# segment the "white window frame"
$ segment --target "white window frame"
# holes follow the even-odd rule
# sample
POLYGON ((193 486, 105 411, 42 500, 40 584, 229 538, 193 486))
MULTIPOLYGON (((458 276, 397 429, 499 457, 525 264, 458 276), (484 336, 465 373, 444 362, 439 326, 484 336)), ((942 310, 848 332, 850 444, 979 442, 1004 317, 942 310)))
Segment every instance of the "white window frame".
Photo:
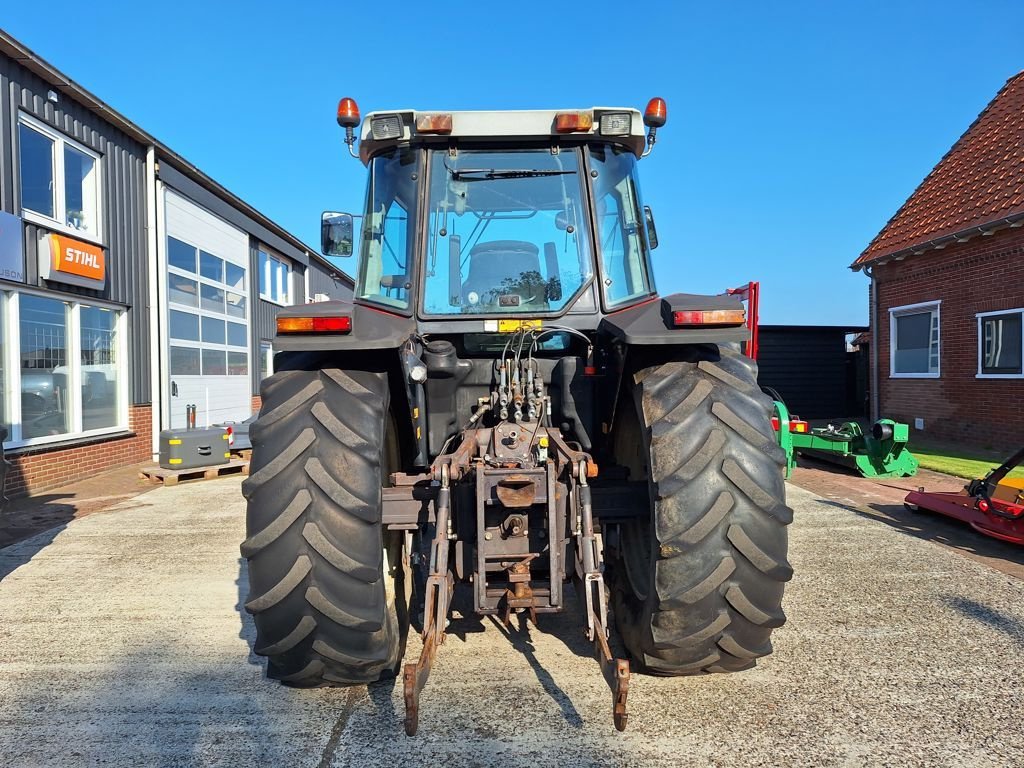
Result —
POLYGON ((260 298, 279 306, 290 306, 295 304, 294 277, 294 270, 290 260, 261 245, 257 250, 259 285, 258 284, 260 298), (286 295, 286 301, 282 300, 265 291, 265 287, 275 282, 278 293, 284 291, 286 295), (271 274, 264 274, 263 255, 267 256, 267 269, 271 274), (275 269, 275 264, 283 267, 285 272, 283 276, 280 269, 275 269))
MULTIPOLYGON (((274 374, 274 365, 273 367, 274 354, 273 343, 269 340, 260 340, 259 345, 259 365, 256 371, 258 377, 260 373, 264 362, 266 362, 267 372, 266 379, 274 374)), ((260 378, 257 382, 261 382, 265 379, 260 378)))
POLYGON ((4 443, 5 449, 12 449, 75 441, 92 437, 119 434, 129 431, 129 383, 127 309, 123 306, 97 300, 78 301, 73 297, 48 292, 21 289, 0 292, 0 308, 3 312, 4 328, 7 333, 4 363, 5 391, 10 399, 6 404, 11 435, 4 443), (34 295, 70 304, 66 325, 68 366, 71 372, 70 401, 69 405, 71 428, 67 433, 31 438, 22 438, 21 383, 21 349, 20 300, 21 295, 34 295), (81 341, 81 310, 83 306, 96 307, 116 312, 117 359, 121 361, 116 367, 120 373, 116 385, 118 423, 112 426, 88 430, 83 429, 81 341))
POLYGON ((103 184, 104 178, 102 156, 43 122, 23 112, 18 112, 18 123, 42 134, 54 142, 54 153, 52 159, 54 210, 55 217, 51 218, 43 214, 23 207, 21 200, 21 183, 20 146, 16 153, 18 173, 17 191, 20 214, 23 219, 80 240, 104 246, 104 220, 103 201, 104 191, 103 184), (67 225, 66 196, 64 181, 64 145, 93 158, 96 188, 96 232, 84 232, 67 225))
POLYGON ((975 315, 977 323, 978 361, 977 372, 975 378, 982 379, 1024 379, 1024 308, 1012 308, 1014 309, 997 310, 979 313, 975 315), (984 348, 983 331, 983 322, 986 317, 1006 315, 1020 314, 1022 318, 1022 372, 1017 374, 993 373, 983 373, 983 352, 984 348))
POLYGON ((941 300, 936 300, 889 308, 890 330, 889 338, 890 354, 889 379, 937 379, 941 377, 941 300), (897 373, 895 368, 897 325, 896 321, 898 317, 915 314, 921 314, 928 310, 936 316, 933 322, 936 328, 937 364, 935 372, 919 373, 897 373))

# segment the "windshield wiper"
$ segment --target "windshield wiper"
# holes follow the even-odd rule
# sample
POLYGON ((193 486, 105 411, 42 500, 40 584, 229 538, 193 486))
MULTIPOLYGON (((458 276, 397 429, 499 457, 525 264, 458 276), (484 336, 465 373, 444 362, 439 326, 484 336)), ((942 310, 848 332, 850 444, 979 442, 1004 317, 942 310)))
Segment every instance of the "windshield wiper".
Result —
POLYGON ((528 178, 563 175, 576 174, 576 170, 552 170, 530 169, 503 170, 482 168, 478 169, 466 169, 460 170, 448 168, 449 172, 454 180, 476 181, 483 180, 512 179, 528 178))

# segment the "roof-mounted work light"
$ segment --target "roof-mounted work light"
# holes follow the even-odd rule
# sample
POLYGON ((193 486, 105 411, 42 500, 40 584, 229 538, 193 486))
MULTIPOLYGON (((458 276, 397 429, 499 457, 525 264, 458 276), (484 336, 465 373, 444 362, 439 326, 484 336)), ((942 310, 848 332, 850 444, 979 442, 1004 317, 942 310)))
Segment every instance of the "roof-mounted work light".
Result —
POLYGON ((340 99, 337 110, 337 121, 340 126, 345 129, 345 142, 348 147, 350 154, 354 157, 359 157, 354 149, 355 137, 354 130, 360 123, 360 115, 358 107, 355 101, 352 98, 347 97, 340 99))
POLYGON ((648 128, 647 147, 640 157, 645 157, 651 152, 656 141, 656 135, 657 129, 664 126, 667 120, 667 105, 664 99, 659 97, 655 97, 650 100, 644 113, 644 123, 648 128))

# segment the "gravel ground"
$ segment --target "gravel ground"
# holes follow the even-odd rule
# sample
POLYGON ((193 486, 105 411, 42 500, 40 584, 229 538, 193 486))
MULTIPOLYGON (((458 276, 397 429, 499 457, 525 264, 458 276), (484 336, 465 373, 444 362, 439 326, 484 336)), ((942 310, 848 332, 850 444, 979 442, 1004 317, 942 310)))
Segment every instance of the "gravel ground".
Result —
POLYGON ((787 624, 775 634, 776 653, 746 673, 677 680, 633 676, 628 732, 613 731, 608 693, 579 633, 579 614, 541 618, 546 633, 519 627, 509 637, 489 620, 456 619, 422 699, 420 736, 408 740, 402 732, 401 687, 383 683, 367 688, 294 690, 264 680, 260 660, 251 654, 253 623, 238 609, 246 593, 238 552, 245 512, 236 479, 157 490, 0 551, 0 754, 5 765, 398 765, 612 765, 1003 766, 1024 764, 1024 729, 1018 712, 1024 693, 1017 658, 1024 648, 1024 582, 791 486, 790 499, 796 511, 790 550, 797 574, 786 595, 787 624))

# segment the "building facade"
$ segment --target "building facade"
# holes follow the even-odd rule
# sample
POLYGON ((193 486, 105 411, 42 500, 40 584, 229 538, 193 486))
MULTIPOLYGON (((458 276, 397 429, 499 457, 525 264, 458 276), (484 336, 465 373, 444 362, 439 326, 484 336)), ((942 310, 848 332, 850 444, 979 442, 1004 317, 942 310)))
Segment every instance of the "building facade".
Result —
POLYGON ((10 464, 6 492, 14 497, 153 456, 161 429, 185 427, 186 406, 195 405, 198 425, 245 420, 258 406, 259 381, 271 371, 275 313, 280 306, 351 296, 351 280, 299 240, 0 31, 0 229, 0 423, 7 432, 4 447, 10 464))
POLYGON ((912 429, 945 440, 1006 451, 1018 449, 1024 425, 1024 205, 1024 76, 1023 72, 1010 80, 851 267, 864 270, 871 278, 871 355, 875 413, 908 422, 912 429))

